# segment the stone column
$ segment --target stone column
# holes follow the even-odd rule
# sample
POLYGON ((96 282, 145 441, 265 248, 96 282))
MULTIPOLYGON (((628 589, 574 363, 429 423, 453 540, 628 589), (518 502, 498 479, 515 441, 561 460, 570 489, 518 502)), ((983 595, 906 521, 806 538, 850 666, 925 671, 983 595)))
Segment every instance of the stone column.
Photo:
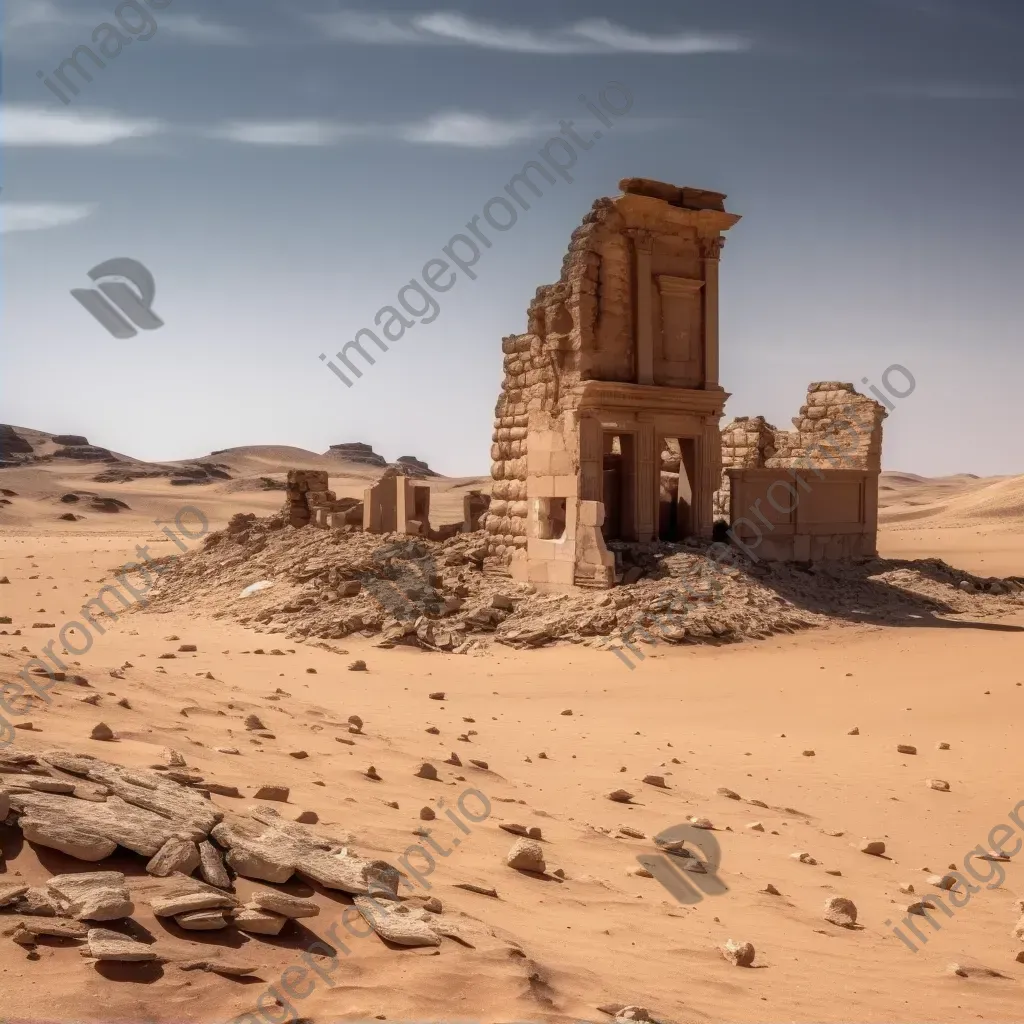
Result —
POLYGON ((700 241, 700 251, 705 285, 702 291, 703 297, 703 317, 704 389, 709 390, 722 390, 719 381, 719 263, 721 252, 725 239, 720 236, 710 238, 702 237, 700 241))
POLYGON ((637 384, 654 385, 654 344, 652 294, 652 258, 654 237, 651 232, 639 230, 634 233, 635 261, 636 313, 636 380, 637 384))
POLYGON ((657 537, 658 509, 660 489, 660 448, 653 423, 640 423, 636 437, 636 478, 637 538, 640 543, 648 543, 657 537))
POLYGON ((579 419, 579 458, 580 474, 579 497, 580 501, 603 501, 603 432, 601 422, 597 417, 585 415, 579 419))
POLYGON ((713 494, 719 488, 721 472, 721 441, 717 421, 706 423, 697 441, 698 455, 698 467, 692 501, 695 535, 704 538, 710 538, 713 524, 713 494))

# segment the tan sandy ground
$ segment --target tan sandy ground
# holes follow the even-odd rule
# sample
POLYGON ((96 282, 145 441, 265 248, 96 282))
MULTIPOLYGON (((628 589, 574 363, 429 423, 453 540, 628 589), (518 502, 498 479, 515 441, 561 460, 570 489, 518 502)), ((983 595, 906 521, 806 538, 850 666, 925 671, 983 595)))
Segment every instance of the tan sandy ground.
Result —
MULTIPOLYGON (((475 949, 446 940, 439 950, 392 950, 378 938, 350 939, 329 987, 322 980, 294 1009, 311 1020, 601 1020, 600 1003, 635 1003, 676 1021, 907 1021, 1020 1020, 1024 1009, 1024 970, 1012 932, 1024 886, 1024 853, 1005 866, 1002 886, 981 891, 936 934, 918 917, 928 944, 913 954, 883 923, 904 917, 903 881, 927 893, 926 875, 957 864, 1024 800, 1022 616, 999 622, 935 622, 899 629, 853 626, 722 648, 654 648, 633 672, 609 653, 564 646, 526 653, 494 648, 483 657, 444 656, 347 639, 345 657, 180 610, 168 614, 134 613, 121 619, 77 661, 94 690, 58 684, 53 703, 29 716, 41 732, 17 732, 17 748, 37 752, 56 745, 141 767, 159 760, 165 747, 177 748, 206 777, 251 793, 264 781, 290 785, 289 816, 307 808, 356 835, 358 852, 396 860, 414 841, 421 806, 435 807, 434 839, 448 851, 427 881, 450 915, 463 913, 475 949), (629 875, 653 848, 650 837, 690 815, 707 815, 717 828, 726 893, 683 907, 655 880, 629 875), (514 837, 496 827, 500 820, 542 827, 548 870, 565 869, 565 883, 520 875, 503 864, 514 837), (486 793, 492 813, 466 836, 442 814, 471 785, 486 793), (862 930, 842 930, 821 919, 829 895, 854 899, 862 930), (756 945, 756 969, 733 968, 716 950, 728 937, 756 945), (354 748, 337 742, 331 721, 357 712, 366 725, 354 748), (240 723, 249 710, 260 713, 277 738, 254 745, 240 723), (441 762, 452 750, 488 761, 490 771, 450 768, 441 762), (995 969, 1001 977, 955 977, 946 972, 953 961, 995 969), (889 859, 866 856, 851 846, 863 837, 884 838, 889 859), (442 784, 414 778, 413 771, 427 757, 441 769, 442 784), (89 730, 102 719, 120 736, 116 744, 90 741, 89 730), (497 888, 498 901, 454 888, 458 881, 497 888), (602 794, 621 786, 637 795, 633 806, 611 803, 602 794), (182 643, 196 643, 199 652, 158 661, 182 643), (648 840, 616 837, 620 824, 641 829, 648 840), (666 791, 641 783, 648 772, 665 776, 666 791), (278 642, 284 656, 243 654, 278 642), (928 777, 949 781, 949 794, 926 788, 928 777), (103 694, 99 708, 78 703, 88 691, 103 694), (366 674, 344 670, 356 656, 367 660, 366 674), (385 781, 371 783, 360 772, 374 764, 385 781), (790 859, 797 850, 813 855, 816 867, 790 859), (901 742, 916 744, 916 757, 896 753, 901 742), (214 746, 237 746, 242 756, 217 754, 214 746), (738 792, 741 802, 715 794, 719 786, 738 792), (122 680, 107 674, 129 661, 122 680)), ((164 479, 103 486, 88 483, 84 467, 61 468, 60 482, 47 470, 5 470, 0 485, 20 493, 0 516, 0 611, 23 636, 0 636, 0 679, 7 679, 58 630, 30 628, 38 620, 63 625, 139 544, 161 537, 152 519, 171 519, 181 504, 199 504, 218 528, 234 511, 270 512, 283 495, 214 485, 171 488, 164 479), (133 510, 61 524, 55 494, 72 485, 123 498, 133 510)), ((348 898, 318 890, 322 914, 269 939, 229 932, 202 937, 157 920, 140 900, 134 918, 169 958, 229 953, 262 965, 257 980, 237 981, 174 967, 93 966, 73 946, 42 940, 35 959, 0 935, 0 1005, 7 1020, 221 1022, 253 1009, 262 992, 340 917, 348 898)), ((1012 516, 1021 480, 890 491, 885 517, 945 506, 915 520, 897 519, 883 528, 882 554, 932 554, 986 575, 1024 573, 1023 515, 1012 516)), ((64 864, 0 826, 0 879, 39 883, 64 864)), ((139 873, 140 859, 125 857, 116 866, 139 873)), ((154 556, 175 551, 166 539, 151 548, 154 556)), ((454 510, 461 491, 442 480, 454 510)), ((222 807, 249 803, 215 796, 222 807)))

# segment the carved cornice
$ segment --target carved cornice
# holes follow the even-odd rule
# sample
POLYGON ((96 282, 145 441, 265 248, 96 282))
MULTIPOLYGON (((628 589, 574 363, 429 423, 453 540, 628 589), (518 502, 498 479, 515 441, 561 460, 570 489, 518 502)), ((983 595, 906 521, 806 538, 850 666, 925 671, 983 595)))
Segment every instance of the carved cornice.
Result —
POLYGON ((729 394, 721 390, 709 390, 689 389, 589 380, 576 386, 569 392, 576 400, 572 403, 578 410, 593 409, 640 411, 655 413, 682 413, 720 417, 729 394))
POLYGON ((632 238, 637 251, 649 254, 653 253, 656 235, 652 231, 645 229, 630 229, 628 232, 632 238))

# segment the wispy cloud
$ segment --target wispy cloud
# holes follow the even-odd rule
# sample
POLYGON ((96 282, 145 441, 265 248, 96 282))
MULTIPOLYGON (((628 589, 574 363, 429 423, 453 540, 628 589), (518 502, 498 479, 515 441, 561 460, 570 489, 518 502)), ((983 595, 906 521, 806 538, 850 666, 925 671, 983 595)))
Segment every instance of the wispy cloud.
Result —
POLYGON ((437 11, 419 15, 372 14, 350 11, 309 16, 327 37, 338 41, 380 45, 457 45, 539 55, 629 53, 684 55, 744 52, 752 48, 751 39, 739 34, 694 31, 647 33, 633 30, 603 18, 586 19, 548 31, 481 21, 456 12, 437 11))
POLYGON ((175 14, 163 14, 158 21, 159 28, 186 41, 202 45, 219 46, 240 46, 249 45, 252 41, 250 34, 241 28, 211 21, 191 13, 179 13, 175 14))
POLYGON ((471 112, 449 111, 435 114, 417 121, 391 124, 343 122, 305 119, 278 121, 240 120, 224 122, 202 132, 208 137, 241 144, 298 147, 311 146, 330 147, 349 140, 366 139, 478 149, 505 147, 530 138, 538 138, 551 133, 551 123, 538 119, 502 119, 471 112))
POLYGON ((151 137, 162 132, 166 126, 158 120, 131 118, 101 111, 62 112, 46 107, 21 104, 8 104, 0 113, 0 144, 13 147, 87 147, 108 145, 126 139, 151 137))
POLYGON ((334 121, 304 120, 272 121, 238 120, 224 122, 203 132, 207 137, 240 144, 292 147, 319 147, 335 145, 348 135, 357 133, 358 129, 334 121))
POLYGON ((90 216, 95 208, 95 204, 80 204, 55 202, 43 203, 19 202, 0 202, 0 234, 19 232, 44 230, 77 222, 90 216))

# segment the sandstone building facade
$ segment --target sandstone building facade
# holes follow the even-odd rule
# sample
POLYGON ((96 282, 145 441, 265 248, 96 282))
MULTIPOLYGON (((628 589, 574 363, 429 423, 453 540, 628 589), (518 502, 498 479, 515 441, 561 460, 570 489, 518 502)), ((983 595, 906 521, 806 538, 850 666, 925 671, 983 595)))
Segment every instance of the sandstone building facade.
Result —
POLYGON ((490 553, 507 566, 514 577, 556 589, 569 585, 612 586, 615 562, 606 542, 710 537, 713 521, 713 493, 719 489, 722 466, 719 423, 727 396, 719 381, 718 280, 723 234, 740 219, 725 210, 723 194, 642 179, 620 181, 621 196, 598 200, 572 237, 559 282, 539 289, 528 310, 528 332, 503 339, 504 378, 497 406, 492 448, 492 501, 486 523, 490 553), (662 493, 662 452, 679 452, 676 494, 662 493))

